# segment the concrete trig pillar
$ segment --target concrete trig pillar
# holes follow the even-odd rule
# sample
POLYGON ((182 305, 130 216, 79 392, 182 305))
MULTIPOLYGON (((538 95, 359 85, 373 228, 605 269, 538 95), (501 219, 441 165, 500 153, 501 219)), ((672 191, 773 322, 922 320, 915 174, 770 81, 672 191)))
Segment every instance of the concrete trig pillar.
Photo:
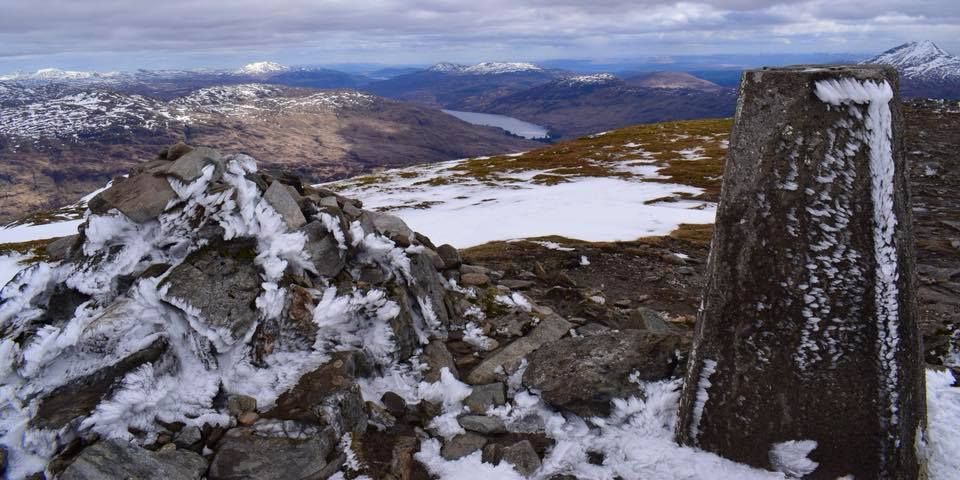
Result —
POLYGON ((916 319, 913 247, 908 172, 903 153, 903 127, 897 91, 897 73, 890 67, 859 66, 799 67, 750 70, 743 75, 707 272, 707 286, 699 315, 676 431, 679 442, 759 467, 783 471, 797 478, 921 479, 922 461, 918 452, 925 424, 924 372, 916 319))

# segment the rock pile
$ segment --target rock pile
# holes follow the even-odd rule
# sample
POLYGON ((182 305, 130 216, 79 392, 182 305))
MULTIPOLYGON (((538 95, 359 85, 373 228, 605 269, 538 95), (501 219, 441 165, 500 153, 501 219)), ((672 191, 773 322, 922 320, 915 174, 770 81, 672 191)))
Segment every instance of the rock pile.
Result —
POLYGON ((464 263, 455 247, 437 246, 396 217, 363 209, 362 203, 289 176, 260 173, 251 157, 177 145, 113 184, 89 203, 90 211, 78 235, 55 242, 49 250, 51 260, 21 271, 0 293, 0 441, 7 477, 22 478, 36 474, 72 479, 112 478, 237 479, 360 477, 402 479, 427 478, 443 470, 442 462, 472 457, 517 475, 565 473, 588 456, 585 450, 545 466, 555 442, 545 419, 555 410, 587 416, 611 414, 611 400, 632 395, 638 382, 675 378, 684 362, 687 340, 668 329, 588 332, 501 282, 502 273, 464 263))

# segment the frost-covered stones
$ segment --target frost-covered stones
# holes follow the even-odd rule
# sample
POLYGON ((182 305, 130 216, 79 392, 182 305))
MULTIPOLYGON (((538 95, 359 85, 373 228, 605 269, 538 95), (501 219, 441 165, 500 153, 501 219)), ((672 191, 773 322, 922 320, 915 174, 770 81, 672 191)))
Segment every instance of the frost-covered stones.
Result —
POLYGON ((313 371, 302 376, 295 386, 283 393, 276 401, 276 405, 263 415, 268 418, 323 424, 328 425, 340 432, 356 432, 365 429, 367 422, 367 411, 356 380, 358 369, 359 354, 354 352, 342 352, 334 355, 330 361, 313 371))
POLYGON ((193 149, 178 157, 163 168, 158 171, 175 178, 184 183, 190 183, 200 178, 203 174, 203 169, 209 165, 215 167, 210 180, 215 181, 221 177, 224 170, 223 160, 221 154, 216 150, 206 147, 199 147, 193 149))
POLYGON ((201 456, 191 451, 175 449, 152 452, 122 440, 104 440, 85 449, 64 471, 58 478, 65 480, 145 479, 160 478, 172 480, 198 480, 203 477, 207 469, 207 461, 201 456))
POLYGON ((34 428, 57 429, 62 428, 75 419, 89 414, 101 401, 105 399, 119 386, 118 380, 141 365, 157 361, 169 346, 167 340, 161 337, 149 343, 139 350, 110 365, 101 368, 91 373, 72 380, 43 396, 35 414, 29 423, 34 428))
POLYGON ((231 345, 243 338, 258 319, 255 302, 259 294, 261 281, 259 271, 253 261, 256 254, 256 244, 247 240, 235 240, 216 243, 201 249, 188 256, 186 260, 172 270, 161 285, 163 295, 167 301, 192 315, 196 328, 205 336, 216 344, 231 345))
POLYGON ((889 67, 862 65, 751 70, 743 76, 707 272, 707 281, 685 382, 677 430, 679 441, 767 470, 778 468, 768 452, 785 441, 814 447, 791 458, 792 465, 805 464, 804 478, 919 478, 922 468, 917 446, 925 424, 924 381, 915 306, 914 265, 908 170, 903 151, 903 130, 897 95, 897 72, 889 67))
POLYGON ((609 415, 611 408, 611 399, 629 397, 636 389, 636 382, 662 380, 674 376, 683 359, 677 355, 689 350, 687 341, 683 336, 666 334, 653 334, 637 330, 626 330, 583 337, 567 338, 543 346, 528 357, 528 366, 523 375, 523 384, 527 387, 540 391, 543 399, 554 406, 571 411, 585 417, 609 415))
POLYGON ((346 263, 343 252, 333 234, 319 221, 313 221, 303 226, 301 230, 308 236, 305 245, 305 250, 309 257, 310 261, 320 276, 334 277, 342 271, 346 263))

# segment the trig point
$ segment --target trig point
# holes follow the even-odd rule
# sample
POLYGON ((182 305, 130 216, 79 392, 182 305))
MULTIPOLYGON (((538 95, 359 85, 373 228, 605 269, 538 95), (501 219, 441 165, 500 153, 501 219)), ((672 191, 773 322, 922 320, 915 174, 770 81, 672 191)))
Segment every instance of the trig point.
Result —
POLYGON ((903 153, 903 129, 894 68, 870 65, 822 67, 810 66, 751 70, 743 75, 708 268, 708 283, 698 319, 676 434, 680 442, 759 467, 781 471, 796 478, 833 479, 849 475, 857 479, 922 479, 922 459, 918 453, 925 425, 924 379, 915 305, 914 264, 908 172, 903 153))

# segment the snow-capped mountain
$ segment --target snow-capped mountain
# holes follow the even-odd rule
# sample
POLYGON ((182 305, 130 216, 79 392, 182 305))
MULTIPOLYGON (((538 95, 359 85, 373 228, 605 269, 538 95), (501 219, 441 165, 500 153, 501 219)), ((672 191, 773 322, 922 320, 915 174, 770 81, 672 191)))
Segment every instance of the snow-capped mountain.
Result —
POLYGON ((960 77, 960 57, 951 55, 930 41, 920 41, 907 43, 886 51, 864 62, 874 64, 885 64, 894 66, 907 78, 921 77, 926 78, 939 78, 960 77))
POLYGON ((289 67, 280 64, 275 62, 267 61, 261 61, 248 64, 239 69, 237 73, 249 75, 268 75, 283 72, 289 70, 289 67))
POLYGON ((618 81, 617 77, 609 73, 597 73, 599 74, 579 75, 573 76, 560 80, 565 85, 596 85, 612 83, 618 81))
POLYGON ((63 70, 55 68, 44 68, 31 73, 20 72, 8 75, 0 76, 0 81, 71 81, 86 80, 105 79, 118 76, 118 72, 109 72, 105 73, 81 71, 77 71, 63 70))
POLYGON ((520 62, 484 62, 473 65, 465 65, 443 62, 434 65, 427 70, 433 72, 473 75, 491 75, 509 73, 539 71, 543 71, 544 69, 532 63, 520 62))
POLYGON ((920 97, 960 98, 960 57, 954 56, 945 51, 930 41, 919 41, 906 43, 886 51, 877 56, 862 62, 870 64, 884 64, 894 66, 900 72, 902 79, 901 91, 905 96, 920 97))

